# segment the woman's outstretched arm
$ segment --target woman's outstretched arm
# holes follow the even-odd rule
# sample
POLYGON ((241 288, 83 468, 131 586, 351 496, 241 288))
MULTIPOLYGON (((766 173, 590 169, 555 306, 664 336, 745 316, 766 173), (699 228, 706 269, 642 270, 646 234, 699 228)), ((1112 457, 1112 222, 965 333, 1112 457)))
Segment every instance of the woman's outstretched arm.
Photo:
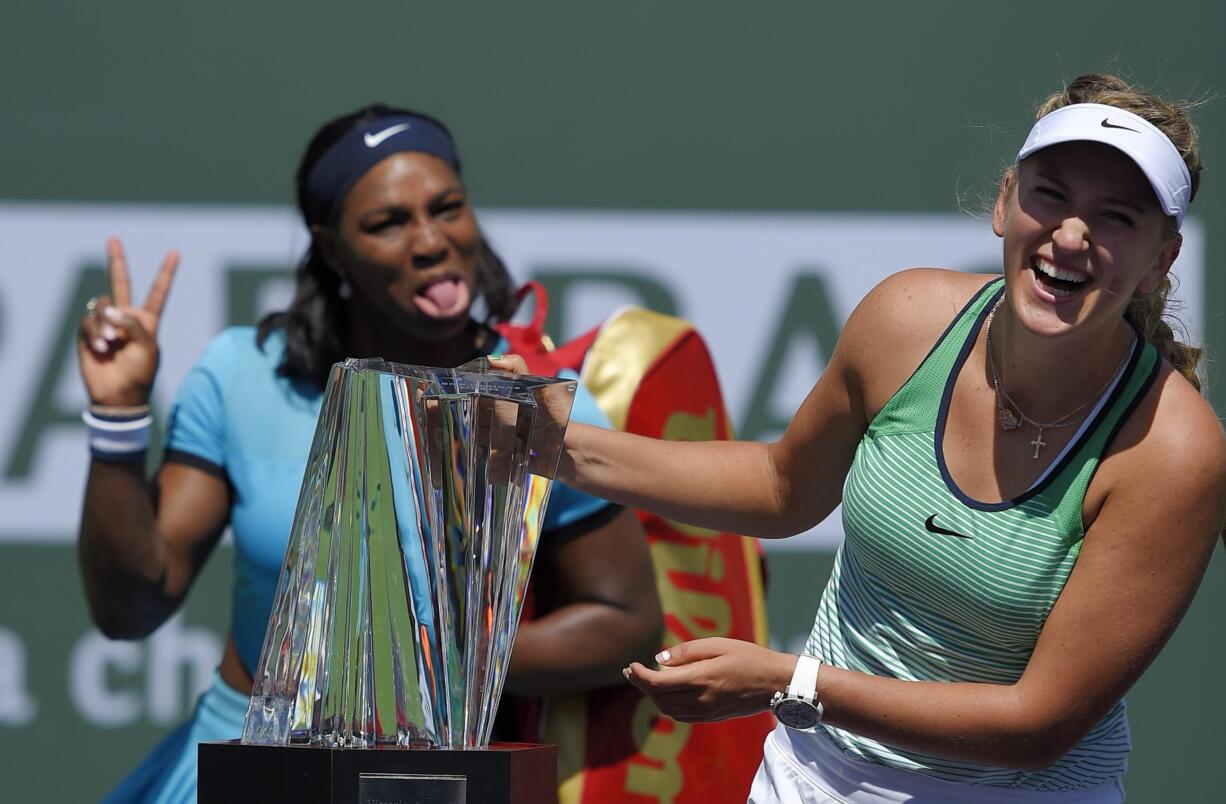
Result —
MULTIPOLYGON (((903 383, 968 297, 989 278, 925 269, 900 273, 875 288, 852 313, 826 368, 779 440, 770 444, 735 441, 692 442, 664 441, 572 423, 567 430, 558 478, 591 494, 694 525, 766 538, 781 538, 806 530, 825 518, 841 501, 842 486, 858 444, 877 408, 903 383)), ((523 362, 513 356, 492 361, 496 366, 524 372, 523 362)))
MULTIPOLYGON (((780 440, 771 444, 742 441, 687 442, 656 439, 577 423, 568 426, 556 478, 589 494, 696 526, 767 538, 782 538, 805 530, 823 519, 840 502, 842 482, 864 428, 863 413, 846 364, 845 336, 830 363, 780 440)), ((522 360, 512 355, 490 361, 497 367, 524 372, 522 360)))

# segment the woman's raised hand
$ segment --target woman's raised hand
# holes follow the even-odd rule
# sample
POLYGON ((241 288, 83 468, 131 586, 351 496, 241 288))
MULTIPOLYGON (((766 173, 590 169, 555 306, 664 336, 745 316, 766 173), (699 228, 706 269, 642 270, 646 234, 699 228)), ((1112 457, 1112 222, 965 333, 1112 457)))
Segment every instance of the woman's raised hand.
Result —
POLYGON ((160 319, 180 258, 176 250, 167 253, 144 303, 138 307, 133 304, 130 279, 122 244, 116 237, 107 240, 107 259, 111 293, 90 299, 79 329, 78 352, 82 376, 91 401, 95 404, 113 406, 131 406, 147 404, 158 366, 159 352, 156 337, 160 319))

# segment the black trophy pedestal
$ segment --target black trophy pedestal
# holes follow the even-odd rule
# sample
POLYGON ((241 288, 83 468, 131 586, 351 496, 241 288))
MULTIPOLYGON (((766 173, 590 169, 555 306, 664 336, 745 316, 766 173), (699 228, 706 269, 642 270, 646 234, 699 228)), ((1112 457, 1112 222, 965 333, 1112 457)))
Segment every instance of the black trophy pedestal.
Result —
POLYGON ((237 741, 203 742, 199 747, 198 804, 231 804, 238 802, 313 804, 385 804, 395 801, 428 804, 554 804, 557 800, 556 775, 557 751, 555 746, 515 743, 494 743, 482 750, 410 749, 394 747, 367 749, 340 749, 306 746, 244 746, 237 741))

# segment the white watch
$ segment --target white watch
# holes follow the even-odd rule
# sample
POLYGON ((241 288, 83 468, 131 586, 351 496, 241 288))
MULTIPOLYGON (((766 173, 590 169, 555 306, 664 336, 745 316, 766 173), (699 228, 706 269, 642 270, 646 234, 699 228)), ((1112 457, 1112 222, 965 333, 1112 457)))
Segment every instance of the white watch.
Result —
POLYGON ((771 708, 776 718, 786 726, 795 729, 812 729, 821 722, 823 707, 816 697, 817 681, 821 663, 818 658, 802 654, 798 659, 791 681, 785 691, 776 692, 771 701, 771 708))

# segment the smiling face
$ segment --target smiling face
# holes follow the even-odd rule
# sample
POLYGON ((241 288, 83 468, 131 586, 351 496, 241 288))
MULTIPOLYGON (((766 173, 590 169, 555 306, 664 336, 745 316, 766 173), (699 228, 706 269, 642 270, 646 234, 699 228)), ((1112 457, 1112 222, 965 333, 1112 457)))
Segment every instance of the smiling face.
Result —
POLYGON ((472 300, 481 235, 461 181, 449 164, 434 156, 418 152, 400 152, 383 159, 357 181, 344 199, 335 229, 315 232, 332 268, 352 284, 351 315, 374 315, 381 331, 398 332, 413 338, 436 341, 454 337, 466 328, 472 300))
POLYGON ((993 216, 993 230, 1004 239, 1004 267, 1011 307, 1027 329, 1052 336, 1076 330, 1086 321, 1104 329, 1119 324, 1129 300, 1136 291, 1150 292, 1158 286, 1179 251, 1180 237, 1169 235, 1168 222, 1144 174, 1129 158, 1115 148, 1095 143, 1069 142, 1041 150, 1024 160, 1002 183, 993 216))

